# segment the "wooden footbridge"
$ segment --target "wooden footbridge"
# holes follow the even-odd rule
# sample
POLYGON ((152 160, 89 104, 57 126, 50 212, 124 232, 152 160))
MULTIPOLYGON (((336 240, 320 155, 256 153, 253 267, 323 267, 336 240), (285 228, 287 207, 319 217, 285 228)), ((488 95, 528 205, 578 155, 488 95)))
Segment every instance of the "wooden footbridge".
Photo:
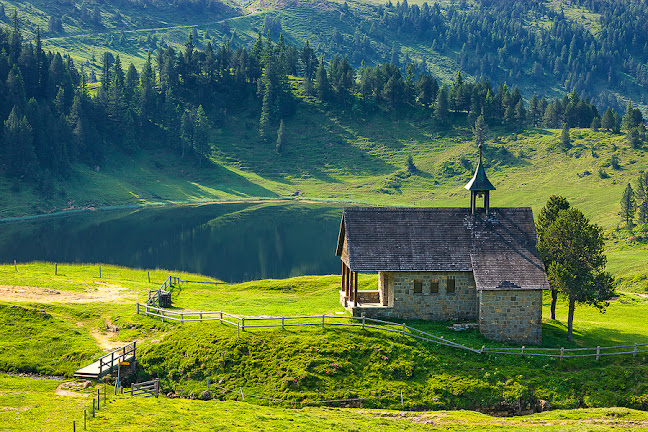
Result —
POLYGON ((78 370, 74 374, 75 377, 97 379, 111 372, 121 364, 126 363, 130 364, 135 361, 136 346, 136 342, 131 342, 101 357, 93 363, 78 370))

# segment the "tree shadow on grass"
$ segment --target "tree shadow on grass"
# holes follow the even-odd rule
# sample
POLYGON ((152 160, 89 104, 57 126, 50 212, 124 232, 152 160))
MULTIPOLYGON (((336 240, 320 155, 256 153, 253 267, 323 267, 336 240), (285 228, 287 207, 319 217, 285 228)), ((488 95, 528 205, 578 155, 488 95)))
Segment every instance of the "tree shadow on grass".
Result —
MULTIPOLYGON (((644 334, 620 331, 615 329, 605 328, 579 329, 577 321, 574 325, 573 336, 573 342, 567 342, 567 323, 554 320, 545 320, 543 323, 543 347, 566 348, 585 347, 633 345, 635 343, 641 344, 648 343, 648 337, 644 334)), ((623 351, 619 349, 614 351, 623 351)))

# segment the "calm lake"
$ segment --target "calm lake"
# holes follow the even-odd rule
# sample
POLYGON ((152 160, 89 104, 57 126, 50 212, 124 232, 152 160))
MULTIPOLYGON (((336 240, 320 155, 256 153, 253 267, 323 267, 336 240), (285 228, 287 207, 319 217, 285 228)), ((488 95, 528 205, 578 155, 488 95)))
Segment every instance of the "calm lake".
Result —
POLYGON ((281 278, 303 275, 336 274, 340 269, 339 258, 334 256, 342 210, 341 206, 305 204, 262 203, 233 203, 184 206, 170 206, 125 210, 101 211, 7 223, 0 223, 0 262, 25 262, 38 260, 65 263, 106 263, 138 268, 160 268, 200 273, 229 282, 236 282, 268 278, 281 278))

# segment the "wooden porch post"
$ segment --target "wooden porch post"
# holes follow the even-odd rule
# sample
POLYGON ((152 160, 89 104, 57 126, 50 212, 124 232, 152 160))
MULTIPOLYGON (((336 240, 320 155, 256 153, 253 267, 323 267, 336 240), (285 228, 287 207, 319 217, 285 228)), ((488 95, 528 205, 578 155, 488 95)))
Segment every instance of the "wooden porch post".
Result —
POLYGON ((350 272, 348 267, 346 267, 346 297, 349 298, 351 297, 350 283, 350 272))
POLYGON ((341 290, 345 290, 345 266, 344 262, 342 262, 342 266, 341 283, 341 290))
POLYGON ((358 272, 353 272, 355 273, 354 294, 354 307, 357 307, 358 301, 358 272))

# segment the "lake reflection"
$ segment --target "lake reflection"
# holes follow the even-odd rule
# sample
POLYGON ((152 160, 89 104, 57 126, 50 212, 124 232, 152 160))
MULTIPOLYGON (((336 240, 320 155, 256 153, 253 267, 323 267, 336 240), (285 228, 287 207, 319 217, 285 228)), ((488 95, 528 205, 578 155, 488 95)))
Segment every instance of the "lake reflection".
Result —
POLYGON ((57 262, 88 263, 93 262, 114 264, 138 268, 162 268, 200 273, 231 282, 305 275, 331 274, 339 272, 339 258, 334 256, 342 207, 322 205, 268 203, 257 204, 236 203, 148 208, 131 211, 107 211, 0 224, 0 261, 5 262, 25 262, 38 260, 57 262))

